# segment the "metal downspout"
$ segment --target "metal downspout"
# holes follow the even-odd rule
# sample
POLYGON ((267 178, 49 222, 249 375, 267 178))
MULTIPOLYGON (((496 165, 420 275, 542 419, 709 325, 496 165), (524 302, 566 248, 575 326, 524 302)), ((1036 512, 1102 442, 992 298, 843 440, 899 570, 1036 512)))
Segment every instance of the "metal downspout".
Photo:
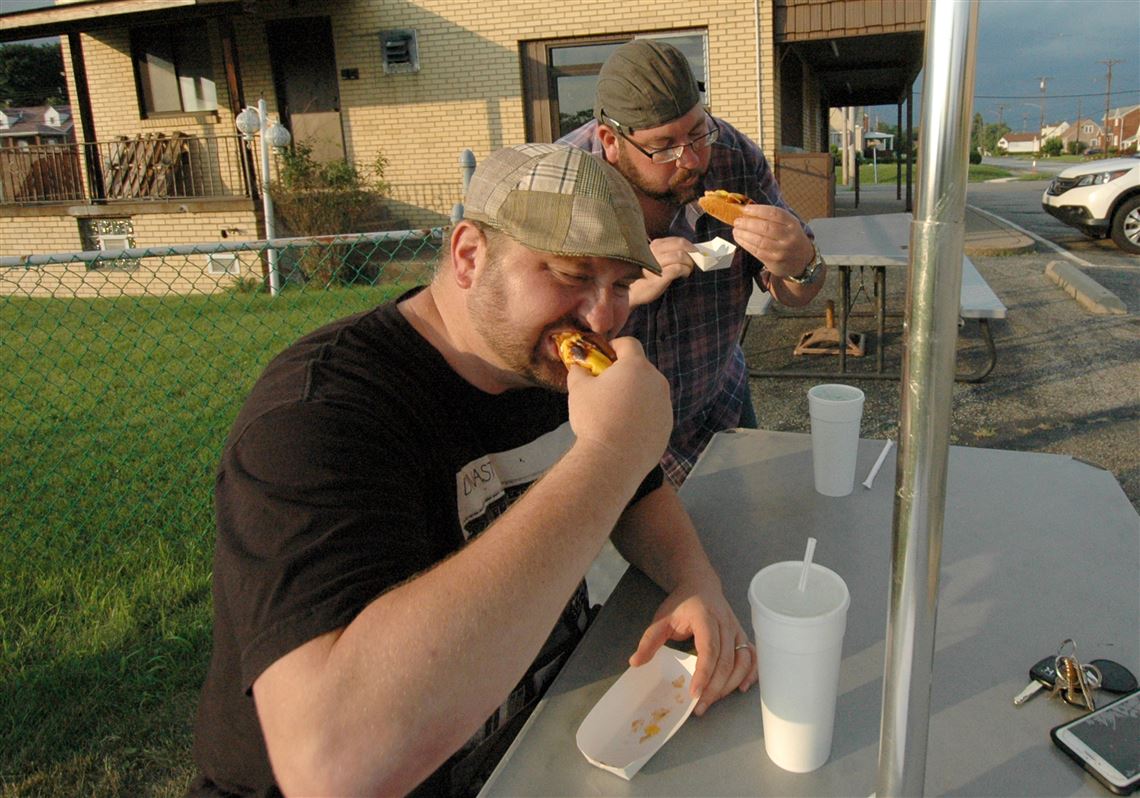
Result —
POLYGON ((912 257, 905 318, 906 340, 903 359, 899 440, 892 540, 891 576, 877 786, 878 797, 920 796, 924 793, 941 551, 965 225, 965 198, 979 0, 928 0, 919 156, 921 184, 910 239, 912 257))
POLYGON ((762 38, 760 0, 754 0, 754 18, 756 73, 757 134, 755 141, 758 148, 763 152, 763 118, 762 111, 763 105, 762 101, 763 97, 761 78, 762 78, 762 38))

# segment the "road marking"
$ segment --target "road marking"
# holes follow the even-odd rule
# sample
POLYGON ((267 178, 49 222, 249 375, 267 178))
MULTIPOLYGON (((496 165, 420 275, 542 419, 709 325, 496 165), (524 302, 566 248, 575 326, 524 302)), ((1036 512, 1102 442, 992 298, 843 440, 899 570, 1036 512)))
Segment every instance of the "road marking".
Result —
POLYGON ((1077 256, 1060 246, 1006 219, 974 205, 967 205, 972 209, 1014 229, 1045 245, 1065 257, 1080 265, 1090 268, 1097 268, 1096 264, 1091 263, 1077 256))

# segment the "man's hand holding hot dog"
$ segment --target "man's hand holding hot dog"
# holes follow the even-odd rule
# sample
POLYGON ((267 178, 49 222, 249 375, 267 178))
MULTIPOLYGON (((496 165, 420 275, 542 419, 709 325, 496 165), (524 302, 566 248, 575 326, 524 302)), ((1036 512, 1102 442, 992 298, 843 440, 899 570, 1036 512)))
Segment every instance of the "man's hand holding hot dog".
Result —
POLYGON ((593 445, 608 451, 618 460, 635 463, 626 469, 637 484, 656 464, 665 448, 672 426, 672 412, 667 381, 645 357, 641 344, 635 338, 621 337, 609 342, 617 356, 615 362, 599 376, 593 376, 585 369, 575 365, 568 369, 567 378, 570 424, 579 443, 593 445))
POLYGON ((787 306, 798 307, 807 304, 820 290, 825 282, 825 266, 820 267, 824 272, 817 275, 811 284, 799 284, 789 279, 802 275, 815 256, 815 248, 800 223, 794 216, 778 206, 752 203, 743 207, 741 216, 733 224, 733 235, 736 242, 764 264, 771 277, 769 290, 778 301, 787 306))

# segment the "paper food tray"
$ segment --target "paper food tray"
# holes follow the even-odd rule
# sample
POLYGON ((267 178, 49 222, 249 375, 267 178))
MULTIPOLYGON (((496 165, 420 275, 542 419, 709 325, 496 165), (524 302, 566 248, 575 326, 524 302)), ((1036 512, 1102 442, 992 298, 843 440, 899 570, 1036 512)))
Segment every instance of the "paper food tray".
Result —
POLYGON ((639 667, 631 667, 615 682, 584 719, 577 732, 576 743, 586 759, 596 766, 629 780, 673 735, 691 714, 697 700, 689 694, 697 657, 662 646, 651 661, 639 667))
POLYGON ((736 246, 730 242, 718 237, 709 241, 695 244, 697 251, 688 253, 690 257, 702 271, 708 271, 726 268, 730 266, 736 251, 736 246))

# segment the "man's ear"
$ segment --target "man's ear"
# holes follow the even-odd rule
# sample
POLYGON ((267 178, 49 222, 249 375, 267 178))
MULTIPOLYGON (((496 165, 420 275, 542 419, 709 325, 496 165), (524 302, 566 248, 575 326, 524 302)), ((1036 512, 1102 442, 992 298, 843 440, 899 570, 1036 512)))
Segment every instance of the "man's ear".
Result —
POLYGON ((451 261, 456 282, 461 288, 469 288, 473 281, 476 269, 486 258, 487 243, 486 236, 479 228, 466 219, 457 223, 451 234, 451 261))
POLYGON ((617 166, 618 161, 618 152, 619 142, 618 137, 614 131, 607 125, 599 124, 597 129, 599 138, 603 148, 604 157, 607 163, 617 166))

